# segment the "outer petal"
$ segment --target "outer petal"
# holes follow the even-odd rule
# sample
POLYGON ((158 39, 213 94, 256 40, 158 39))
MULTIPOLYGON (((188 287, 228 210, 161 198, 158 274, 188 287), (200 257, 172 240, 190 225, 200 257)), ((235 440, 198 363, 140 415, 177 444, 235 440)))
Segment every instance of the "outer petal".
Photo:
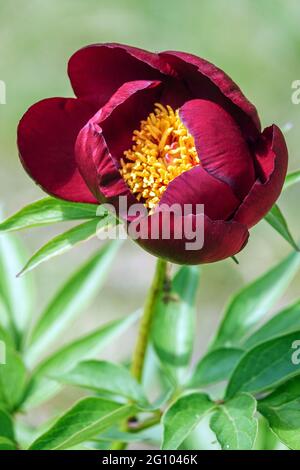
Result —
POLYGON ((163 236, 165 224, 168 223, 168 215, 167 211, 162 211, 143 219, 138 223, 135 222, 131 227, 130 234, 136 232, 139 236, 135 241, 148 252, 156 256, 162 257, 173 263, 182 264, 198 264, 215 262, 234 255, 240 251, 246 244, 248 239, 249 234, 247 229, 244 225, 235 222, 213 221, 204 215, 190 215, 183 217, 177 215, 171 214, 171 236, 168 238, 163 236), (198 230, 203 228, 204 242, 203 246, 198 248, 194 245, 193 249, 187 249, 186 243, 194 242, 195 238, 185 236, 178 238, 175 236, 182 230, 183 234, 195 232, 202 240, 198 230), (150 234, 155 226, 154 233, 159 226, 158 237, 154 237, 150 234), (193 232, 187 231, 187 227, 191 227, 193 232))
POLYGON ((54 196, 64 199, 79 202, 97 203, 77 169, 74 153, 74 144, 79 131, 88 120, 96 111, 93 103, 87 100, 80 99, 50 98, 37 103, 28 110, 20 121, 18 129, 18 144, 21 161, 26 171, 45 191, 54 196))
POLYGON ((274 125, 265 129, 263 133, 257 149, 256 155, 258 167, 261 176, 260 180, 257 180, 239 208, 234 217, 235 220, 244 224, 250 228, 254 225, 266 215, 276 201, 279 196, 286 176, 288 159, 288 152, 284 138, 280 130, 277 126, 274 125))
POLYGON ((99 99, 99 107, 106 103, 112 95, 122 85, 126 82, 137 80, 162 80, 165 75, 175 75, 171 68, 159 55, 137 48, 115 43, 108 43, 104 44, 96 44, 85 47, 76 52, 71 58, 68 67, 68 72, 74 92, 78 96, 97 95, 99 99))
POLYGON ((115 198, 122 195, 127 196, 133 202, 137 202, 122 177, 118 169, 118 162, 124 151, 131 146, 132 134, 138 122, 150 112, 160 90, 160 82, 150 81, 136 81, 126 83, 114 94, 108 102, 89 122, 81 131, 77 139, 75 150, 77 163, 81 173, 91 190, 99 200, 115 198))
POLYGON ((201 165, 198 165, 192 169, 183 173, 177 177, 169 184, 160 201, 159 205, 166 204, 170 206, 173 204, 179 204, 187 209, 189 204, 193 206, 189 212, 196 213, 196 204, 204 204, 204 211, 207 216, 214 220, 220 219, 225 220, 234 213, 239 204, 239 200, 235 196, 229 185, 215 178, 205 171, 201 165))
POLYGON ((245 136, 254 140, 260 131, 260 123, 256 109, 245 97, 238 86, 221 70, 214 65, 207 61, 194 55, 182 52, 171 51, 167 51, 159 54, 162 58, 166 60, 170 65, 188 84, 194 98, 202 98, 211 100, 219 104, 232 114, 241 127, 245 136))
POLYGON ((180 109, 180 118, 193 136, 195 141, 195 145, 202 165, 210 174, 231 186, 238 197, 242 200, 248 192, 255 180, 255 174, 252 156, 245 140, 241 133, 240 129, 230 114, 227 113, 221 106, 210 101, 200 99, 197 99, 186 102, 180 109))

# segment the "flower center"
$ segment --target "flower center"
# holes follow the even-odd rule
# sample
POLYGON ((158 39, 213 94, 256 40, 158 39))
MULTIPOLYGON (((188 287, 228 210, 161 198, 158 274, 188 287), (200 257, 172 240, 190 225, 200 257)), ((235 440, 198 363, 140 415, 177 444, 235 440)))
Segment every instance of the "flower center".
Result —
POLYGON ((140 124, 140 129, 133 132, 133 143, 132 148, 124 152, 124 158, 121 159, 121 165, 120 172, 127 184, 138 200, 143 202, 147 208, 151 209, 156 206, 169 183, 175 178, 184 172, 189 170, 200 163, 196 150, 193 137, 189 133, 187 129, 183 124, 180 119, 178 110, 174 111, 171 107, 156 103, 154 111, 148 116, 146 120, 142 120, 140 124))

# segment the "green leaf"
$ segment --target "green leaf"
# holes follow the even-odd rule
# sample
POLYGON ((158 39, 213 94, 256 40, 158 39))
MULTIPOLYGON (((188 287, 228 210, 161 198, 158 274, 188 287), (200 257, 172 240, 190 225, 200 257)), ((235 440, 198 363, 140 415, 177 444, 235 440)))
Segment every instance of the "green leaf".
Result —
POLYGON ((53 341, 56 341, 59 336, 65 329, 76 317, 79 313, 86 309, 89 304, 102 287, 104 280, 112 261, 115 256, 121 243, 113 241, 103 246, 100 251, 93 255, 74 275, 63 285, 42 314, 32 332, 29 341, 29 347, 26 353, 26 362, 31 365, 35 360, 39 358, 42 352, 46 350, 53 341))
POLYGON ((289 173, 286 177, 285 182, 283 188, 283 190, 285 190, 295 184, 299 182, 300 182, 300 170, 296 170, 296 171, 289 173))
POLYGON ((231 299, 225 311, 224 316, 213 343, 212 347, 217 348, 223 346, 239 346, 247 336, 249 336, 256 325, 268 312, 273 305, 280 297, 286 289, 299 268, 300 264, 300 253, 293 252, 277 265, 260 277, 244 287, 236 294, 231 299))
POLYGON ((95 391, 100 393, 107 392, 111 394, 118 395, 143 404, 148 404, 140 384, 134 379, 126 368, 120 365, 104 361, 91 360, 78 363, 73 369, 66 373, 61 375, 53 374, 50 376, 63 383, 77 386, 95 391))
POLYGON ((280 445, 280 442, 278 438, 271 430, 268 421, 261 414, 257 414, 258 422, 258 431, 255 442, 254 450, 278 450, 278 445, 280 445))
POLYGON ((130 405, 123 405, 113 401, 107 400, 102 398, 90 397, 80 401, 62 416, 57 421, 48 431, 41 436, 30 446, 29 450, 61 450, 68 449, 86 441, 133 414, 136 410, 134 406, 130 405))
POLYGON ((13 412, 19 405, 22 399, 25 387, 26 379, 26 370, 21 358, 16 351, 9 347, 6 347, 6 363, 0 366, 0 401, 1 407, 13 412))
POLYGON ((152 332, 152 339, 154 348, 164 368, 176 382, 181 382, 190 360, 192 354, 195 329, 195 306, 197 289, 199 284, 199 276, 200 272, 198 267, 186 266, 182 266, 173 279, 171 289, 162 295, 156 309, 154 317, 152 332))
POLYGON ((99 329, 65 346, 50 357, 44 360, 37 368, 34 372, 28 387, 25 400, 24 407, 28 408, 39 405, 53 396, 61 389, 61 385, 55 381, 48 378, 52 374, 62 374, 66 373, 76 366, 81 361, 94 358, 97 353, 102 350, 113 340, 123 333, 137 318, 137 314, 135 313, 127 317, 116 320, 103 326, 99 329))
POLYGON ((299 340, 300 336, 300 330, 296 332, 274 338, 268 341, 259 344, 245 354, 241 359, 232 375, 226 391, 226 395, 229 399, 239 392, 259 392, 267 390, 271 388, 295 375, 300 373, 300 365, 296 363, 293 359, 296 350, 293 348, 294 342, 299 340))
POLYGON ((299 248, 292 235, 290 231, 287 223, 279 207, 275 204, 269 212, 265 217, 265 219, 283 238, 297 251, 299 251, 299 248))
POLYGON ((237 364, 244 353, 243 349, 231 348, 221 348, 210 352, 201 359, 197 364, 189 383, 189 387, 200 387, 219 382, 228 379, 237 364))
POLYGON ((243 393, 235 397, 222 405, 219 406, 217 410, 212 416, 210 422, 210 426, 216 435, 217 439, 223 450, 251 450, 254 445, 258 429, 258 423, 255 417, 256 409, 256 402, 255 398, 248 394, 243 393))
POLYGON ((0 327, 0 342, 1 340, 0 347, 0 365, 2 364, 1 359, 5 357, 5 350, 7 346, 14 348, 14 343, 13 339, 10 335, 8 331, 6 330, 1 326, 0 327))
POLYGON ((14 431, 12 419, 10 415, 3 409, 0 408, 0 437, 4 437, 10 440, 14 441, 14 431))
POLYGON ((180 397, 167 409, 162 419, 164 430, 162 450, 176 450, 199 423, 203 417, 215 408, 215 405, 206 394, 194 392, 180 397))
POLYGON ((45 198, 37 201, 26 206, 0 224, 0 231, 12 231, 48 225, 60 222, 75 220, 90 219, 100 215, 99 212, 105 213, 108 211, 99 208, 96 204, 90 204, 70 202, 50 197, 45 198))
POLYGON ((25 279, 17 279, 16 275, 24 263, 27 255, 22 245, 16 237, 6 234, 0 234, 0 302, 2 305, 2 323, 10 331, 18 346, 21 341, 21 337, 27 326, 33 310, 34 298, 34 290, 31 276, 29 276, 25 279))
POLYGON ((154 387, 158 391, 158 395, 155 400, 155 402, 160 402, 157 407, 160 407, 167 403, 173 394, 174 393, 175 385, 173 381, 170 381, 170 377, 166 373, 161 364, 154 350, 152 343, 150 342, 147 349, 144 363, 143 372, 142 383, 144 390, 149 390, 154 387))
POLYGON ((276 336, 287 334, 292 332, 296 330, 300 330, 300 299, 297 302, 286 308, 280 312, 272 318, 250 336, 244 344, 244 347, 248 349, 260 343, 270 339, 276 336))
POLYGON ((48 261, 52 258, 68 251, 80 243, 91 239, 97 236, 98 231, 114 224, 116 219, 112 216, 106 216, 101 219, 96 218, 74 227, 52 239, 35 253, 26 264, 19 274, 21 276, 35 268, 42 263, 48 261))
POLYGON ((16 444, 12 441, 8 439, 5 437, 0 436, 0 450, 17 450, 16 444))
POLYGON ((285 445, 290 448, 296 450, 300 450, 300 377, 296 377, 285 383, 271 394, 262 400, 259 401, 258 406, 259 412, 267 419, 272 430, 285 445))

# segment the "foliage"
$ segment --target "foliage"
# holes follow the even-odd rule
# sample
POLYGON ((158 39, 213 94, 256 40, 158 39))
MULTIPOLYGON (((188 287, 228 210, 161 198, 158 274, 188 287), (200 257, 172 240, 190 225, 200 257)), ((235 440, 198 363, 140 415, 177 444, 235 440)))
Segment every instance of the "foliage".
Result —
MULTIPOLYGON (((290 449, 300 449, 300 298, 268 319, 270 312, 282 296, 300 267, 300 254, 281 211, 276 205, 265 219, 294 249, 287 257, 233 295, 224 310, 223 318, 207 351, 197 360, 193 361, 193 350, 196 339, 196 301, 200 275, 198 267, 181 266, 160 289, 155 307, 145 373, 141 384, 129 373, 127 357, 120 365, 98 357, 112 341, 116 341, 139 318, 139 312, 110 322, 68 343, 58 343, 73 321, 85 311, 102 286, 120 245, 116 240, 105 244, 60 287, 38 318, 33 322, 34 300, 31 273, 16 280, 14 276, 25 263, 24 274, 51 258, 96 235, 96 230, 102 230, 117 222, 104 210, 98 211, 94 205, 70 203, 51 198, 46 198, 28 206, 0 224, 0 337, 6 348, 6 364, 0 365, 0 449, 28 448, 32 450, 69 449, 84 445, 90 448, 118 448, 120 443, 149 442, 166 449, 186 448, 187 443, 202 425, 209 426, 218 443, 218 447, 227 450, 274 448, 277 438, 290 449), (53 421, 33 430, 26 429, 22 415, 58 394, 67 385, 88 393, 53 421), (66 221, 82 222, 47 243, 26 264, 23 246, 8 232, 66 221), (156 380, 156 395, 154 399, 149 384, 156 380), (270 428, 277 437, 270 437, 270 428)), ((286 188, 299 180, 299 171, 287 176, 286 188)))

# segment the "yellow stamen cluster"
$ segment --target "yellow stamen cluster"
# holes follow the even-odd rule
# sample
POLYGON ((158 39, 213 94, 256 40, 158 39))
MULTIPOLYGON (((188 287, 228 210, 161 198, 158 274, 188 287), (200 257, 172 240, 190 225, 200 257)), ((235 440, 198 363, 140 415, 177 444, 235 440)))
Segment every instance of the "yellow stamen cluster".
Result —
POLYGON ((146 120, 141 121, 140 130, 135 130, 133 134, 133 144, 132 148, 124 152, 124 158, 121 159, 121 165, 120 172, 130 189, 136 196, 138 200, 143 202, 147 208, 151 209, 155 207, 161 198, 169 183, 176 177, 200 163, 195 147, 194 140, 180 119, 178 110, 174 111, 171 107, 156 103, 154 112, 151 113, 146 120))

